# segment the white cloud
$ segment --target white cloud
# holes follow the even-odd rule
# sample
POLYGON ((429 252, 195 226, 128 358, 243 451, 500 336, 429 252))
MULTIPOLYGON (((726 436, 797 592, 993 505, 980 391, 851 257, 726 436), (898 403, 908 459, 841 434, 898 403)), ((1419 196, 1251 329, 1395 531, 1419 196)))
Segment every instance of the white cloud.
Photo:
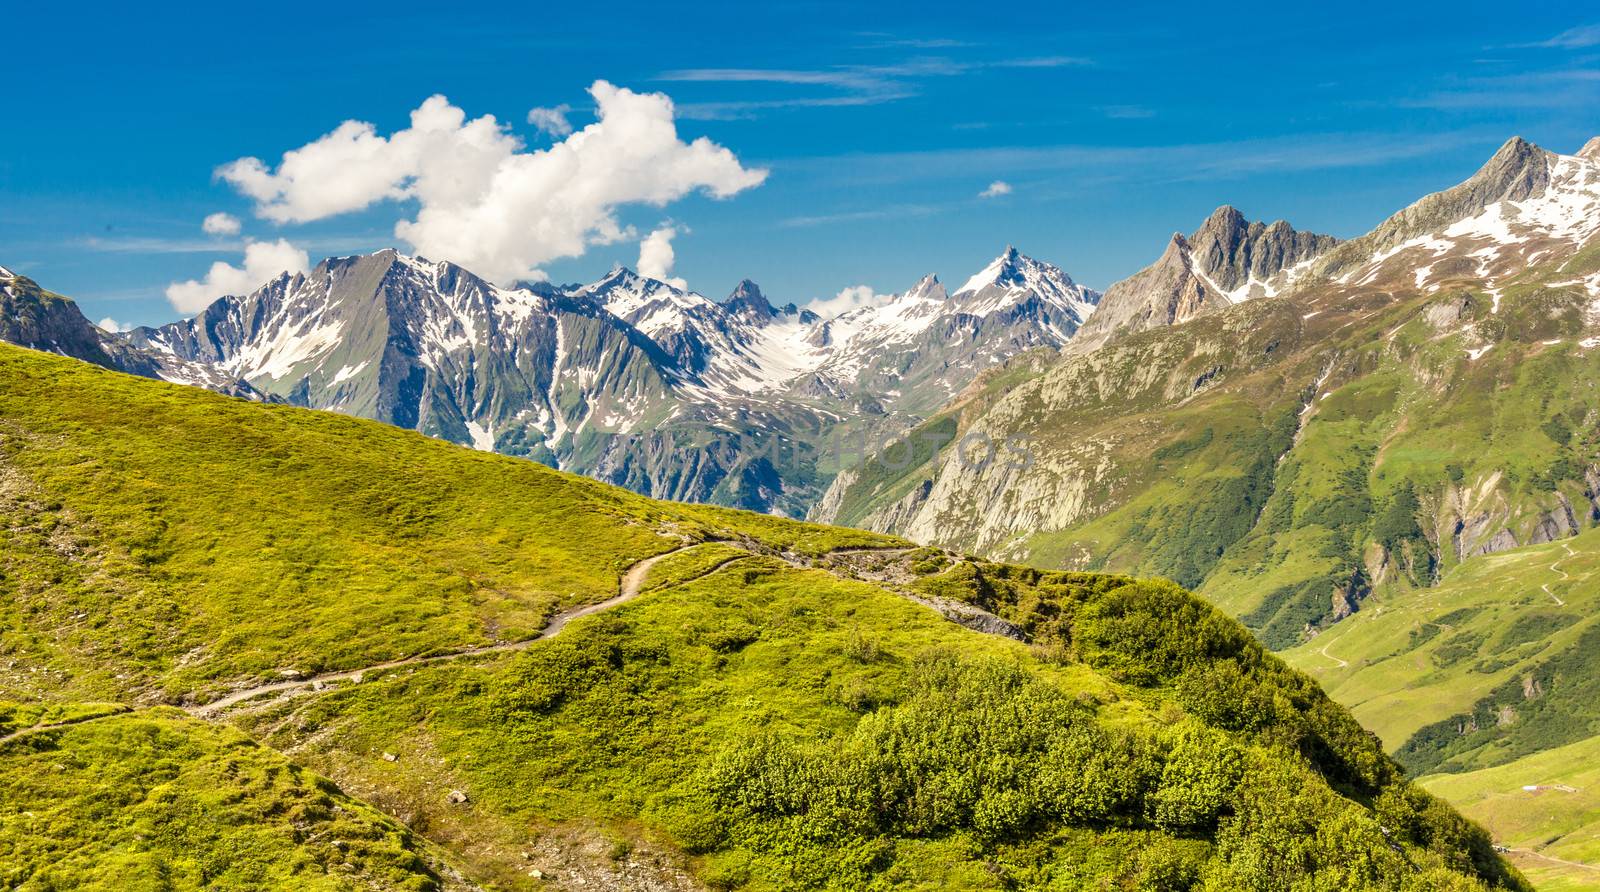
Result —
POLYGON ((554 107, 536 107, 530 110, 527 115, 527 122, 533 125, 543 132, 555 138, 563 138, 571 134, 573 129, 566 116, 571 110, 570 105, 564 103, 554 107))
POLYGON ((199 312, 220 296, 246 294, 283 273, 303 273, 309 269, 309 257, 305 251, 295 247, 286 240, 281 239, 274 242, 252 242, 246 246, 242 269, 220 261, 213 264, 204 280, 190 280, 169 285, 165 292, 170 303, 179 311, 186 314, 199 312))
POLYGON ((640 244, 640 252, 637 264, 637 272, 643 276, 665 282, 681 290, 687 290, 687 283, 683 278, 671 278, 671 273, 675 260, 675 253, 671 241, 679 232, 674 226, 663 226, 651 232, 640 244))
POLYGON ((414 219, 397 221, 394 234, 424 256, 454 261, 497 282, 541 277, 538 266, 555 259, 582 255, 590 245, 614 243, 630 236, 615 214, 622 205, 639 204, 660 207, 698 190, 723 199, 764 182, 768 171, 744 167, 731 151, 702 137, 686 143, 678 137, 671 98, 659 93, 642 94, 596 80, 589 90, 597 105, 597 120, 546 149, 530 152, 491 115, 471 120, 442 96, 431 97, 412 113, 411 126, 385 138, 369 123, 348 120, 322 138, 285 154, 275 171, 257 158, 242 158, 220 169, 219 175, 255 201, 258 215, 280 223, 307 222, 361 209, 388 199, 415 199, 419 205, 414 219))
POLYGON ((1518 47, 1557 48, 1562 49, 1581 49, 1600 45, 1600 24, 1589 24, 1571 28, 1547 40, 1529 44, 1517 44, 1518 47))
POLYGON ((882 305, 892 299, 893 295, 877 294, 872 287, 865 285, 845 287, 834 297, 814 300, 806 307, 825 319, 830 318, 861 307, 882 305))
POLYGON ((241 223, 238 218, 226 213, 219 212, 211 214, 204 218, 202 229, 206 234, 221 236, 231 236, 239 234, 241 230, 241 223))
POLYGON ((132 326, 120 322, 111 317, 105 317, 96 323, 97 327, 108 332, 124 332, 130 330, 132 326))
POLYGON ((978 197, 983 198, 990 198, 1002 196, 1010 194, 1013 190, 1010 184, 1001 180, 995 180, 987 188, 980 192, 978 197))

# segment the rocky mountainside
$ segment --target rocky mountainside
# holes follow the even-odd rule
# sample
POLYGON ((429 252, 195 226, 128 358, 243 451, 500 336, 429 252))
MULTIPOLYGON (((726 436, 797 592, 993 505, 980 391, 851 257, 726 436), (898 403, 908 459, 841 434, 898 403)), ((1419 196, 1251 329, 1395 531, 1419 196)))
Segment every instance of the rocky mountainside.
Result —
POLYGON ((251 399, 264 399, 263 395, 241 379, 204 364, 187 361, 143 349, 90 323, 72 300, 41 288, 32 280, 0 266, 0 341, 75 358, 106 368, 146 377, 199 385, 220 392, 251 399))
MULTIPOLYGON (((906 292, 827 320, 791 304, 774 308, 755 283, 745 280, 722 302, 619 268, 590 285, 499 287, 452 263, 408 256, 394 251, 325 260, 306 275, 283 275, 247 295, 222 298, 191 319, 117 335, 94 330, 65 298, 49 305, 67 321, 50 323, 69 355, 149 376, 385 421, 462 444, 527 457, 662 497, 802 515, 850 453, 898 434, 950 398, 981 371, 1024 350, 1062 347, 1089 317, 1099 297, 1055 267, 1008 249, 952 295, 931 275, 906 292)), ((18 328, 10 341, 48 346, 42 335, 18 328)))
MULTIPOLYGON (((1567 157, 1518 140, 1509 141, 1472 179, 1398 212, 1368 235, 1337 246, 1320 237, 1287 238, 1287 226, 1248 228, 1262 238, 1275 228, 1286 236, 1271 260, 1209 267, 1217 292, 1192 275, 1182 293, 1210 296, 1261 286, 1261 299, 1217 306, 1182 324, 1122 335, 1087 353, 1083 340, 1134 286, 1118 282, 1063 359, 1043 372, 996 378, 988 395, 939 415, 956 435, 1024 446, 1028 461, 975 461, 952 446, 917 456, 911 466, 840 477, 814 517, 840 517, 923 540, 1054 566, 1135 569, 1192 584, 1242 616, 1276 646, 1289 645, 1352 612, 1376 587, 1430 584, 1472 556, 1573 534, 1600 508, 1590 469, 1600 462, 1595 432, 1600 415, 1600 142, 1567 157), (1281 290, 1261 285, 1265 273, 1281 290)), ((1224 209, 1185 244, 1211 243, 1207 258, 1230 256, 1207 231, 1237 231, 1240 218, 1224 209)))
POLYGON ((1254 298, 1274 296, 1290 287, 1311 262, 1339 243, 1334 237, 1295 230, 1282 219, 1270 224, 1248 221, 1238 209, 1225 205, 1217 209, 1191 236, 1174 233, 1161 257, 1153 265, 1109 287, 1093 319, 1088 322, 1070 352, 1086 353, 1119 336, 1174 324, 1254 298))

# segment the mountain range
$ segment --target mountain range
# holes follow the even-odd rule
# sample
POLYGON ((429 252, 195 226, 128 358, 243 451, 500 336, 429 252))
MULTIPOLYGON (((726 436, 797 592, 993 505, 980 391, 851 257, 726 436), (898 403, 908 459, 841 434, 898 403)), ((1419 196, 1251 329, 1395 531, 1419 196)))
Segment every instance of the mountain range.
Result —
POLYGON ((722 302, 620 268, 590 285, 498 287, 447 261, 436 262, 391 251, 327 260, 305 275, 283 275, 245 296, 222 298, 191 319, 122 334, 99 331, 65 301, 22 277, 8 277, 12 317, 42 320, 3 334, 12 342, 43 347, 136 374, 380 420, 485 450, 524 456, 661 497, 803 515, 831 474, 828 437, 853 436, 880 443, 949 399, 987 366, 1023 351, 1064 345, 1091 314, 1100 294, 1075 283, 1063 270, 1008 249, 952 294, 931 274, 901 294, 824 319, 792 305, 774 307, 748 279, 722 302))
POLYGON ((1531 853, 1525 865, 1581 877, 1600 855, 1587 841, 1600 825, 1600 810, 1585 801, 1532 803, 1472 783, 1576 786, 1574 769, 1549 769, 1561 748, 1591 746, 1600 725, 1593 703, 1595 614, 1585 609, 1600 496, 1600 138, 1567 156, 1512 138, 1469 179, 1400 210, 1366 235, 1342 242, 1291 233, 1288 226, 1244 227, 1224 208, 1191 237, 1176 237, 1155 265, 1108 289, 1092 319, 1055 360, 1002 363, 901 441, 952 444, 921 451, 901 443, 837 478, 810 516, 1036 566, 1162 575, 1194 588, 1335 689, 1415 772, 1439 773, 1438 785, 1531 853), (1197 243, 1249 245, 1275 228, 1277 248, 1233 252, 1292 260, 1271 275, 1249 274, 1225 250, 1191 251, 1197 243), (1016 444, 1027 462, 974 462, 957 447, 965 441, 1016 444), (1565 831, 1540 837, 1535 827, 1554 824, 1565 831))
MULTIPOLYGON (((1600 551, 1600 137, 1569 156, 1510 139, 1470 179, 1404 207, 1366 234, 1345 240, 1250 219, 1225 204, 1189 234, 1174 233, 1151 265, 1099 293, 1010 248, 953 292, 932 275, 896 295, 826 319, 794 305, 775 306, 747 279, 722 302, 619 268, 593 284, 492 284, 453 264, 388 252, 327 260, 306 275, 280 277, 248 295, 222 298, 193 319, 119 334, 95 329, 69 300, 0 269, 0 338, 112 369, 270 403, 335 411, 588 475, 656 498, 715 503, 860 528, 869 543, 921 543, 910 565, 843 568, 900 587, 977 629, 1028 640, 1045 661, 1097 648, 1054 620, 1085 579, 1163 576, 1202 595, 1334 692, 1405 767, 1509 842, 1535 879, 1562 883, 1600 863, 1600 803, 1581 796, 1600 729, 1600 620, 1591 609, 1600 551), (972 575, 948 598, 939 580, 950 566, 972 575), (1489 786, 1522 777, 1523 799, 1489 786), (1540 789, 1571 790, 1572 800, 1537 799, 1540 789)), ((766 535, 738 522, 714 535, 748 543, 766 535)), ((667 522, 678 530, 714 523, 700 516, 667 522)), ((394 504, 402 516, 431 517, 425 508, 394 504)))

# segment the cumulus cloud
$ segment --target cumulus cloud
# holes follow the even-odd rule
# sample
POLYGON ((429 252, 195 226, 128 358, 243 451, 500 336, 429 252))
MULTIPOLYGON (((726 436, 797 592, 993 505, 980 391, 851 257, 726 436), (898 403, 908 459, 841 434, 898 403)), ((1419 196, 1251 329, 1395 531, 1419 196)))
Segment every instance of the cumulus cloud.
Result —
POLYGON ((108 332, 124 332, 130 330, 132 326, 120 322, 111 317, 104 317, 96 323, 97 327, 108 332))
POLYGON ((1001 180, 997 180, 992 182, 989 186, 979 193, 979 198, 990 198, 1002 196, 1010 194, 1013 190, 1010 184, 1001 180))
POLYGON ((563 138, 571 134, 573 129, 566 116, 571 110, 570 105, 564 103, 554 107, 536 107, 530 110, 527 115, 527 122, 533 125, 543 132, 555 138, 563 138))
POLYGON ((849 311, 863 307, 880 305, 889 301, 893 295, 878 294, 872 287, 865 285, 845 287, 833 297, 817 299, 808 304, 808 309, 825 319, 834 317, 849 311))
POLYGON ((541 278, 540 264, 582 254, 590 245, 615 243, 630 236, 616 214, 626 204, 661 207, 698 190, 722 199, 763 183, 767 170, 744 167, 731 151, 702 137, 686 143, 677 135, 672 99, 660 93, 638 93, 598 80, 588 90, 597 104, 596 121, 545 149, 530 152, 491 115, 471 119, 442 96, 431 97, 412 113, 410 127, 383 137, 370 122, 348 121, 318 140, 286 153, 274 170, 258 158, 242 158, 219 169, 219 176, 256 202, 256 214, 279 223, 304 223, 358 210, 386 200, 416 200, 416 218, 397 221, 394 234, 426 257, 452 260, 497 282, 541 278))
POLYGON ((213 263, 205 279, 173 283, 164 291, 170 303, 179 311, 186 314, 198 312, 221 296, 246 294, 283 273, 303 273, 309 269, 309 257, 305 251, 295 247, 286 240, 280 239, 274 242, 253 242, 247 245, 242 268, 221 261, 213 263))
POLYGON ((640 244, 640 250, 636 271, 643 276, 665 282, 681 290, 687 290, 687 283, 683 278, 671 278, 671 273, 675 260, 675 252, 671 241, 679 232, 674 226, 663 226, 651 232, 640 244))
POLYGON ((231 236, 239 234, 241 230, 241 223, 239 219, 227 213, 219 212, 211 214, 204 218, 202 228, 205 233, 218 236, 231 236))

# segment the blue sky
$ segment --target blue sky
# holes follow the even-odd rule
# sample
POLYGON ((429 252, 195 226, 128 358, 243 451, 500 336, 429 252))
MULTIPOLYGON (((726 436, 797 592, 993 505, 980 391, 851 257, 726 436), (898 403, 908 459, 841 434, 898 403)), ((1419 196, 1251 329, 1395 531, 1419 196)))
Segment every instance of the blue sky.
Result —
POLYGON ((241 263, 243 240, 287 241, 317 258, 399 244, 394 225, 418 214, 414 199, 391 200, 297 224, 259 218, 259 205, 213 174, 222 164, 253 155, 274 169, 282 156, 354 118, 390 135, 431 95, 442 94, 470 118, 491 114, 534 153, 560 139, 527 122, 529 109, 566 107, 573 128, 595 122, 594 80, 673 99, 679 139, 707 138, 767 178, 720 200, 696 191, 661 205, 623 201, 611 211, 624 233, 538 267, 556 281, 594 280, 617 262, 635 265, 645 235, 671 225, 675 275, 714 297, 750 276, 777 300, 805 302, 857 285, 900 291, 928 271, 958 283, 1010 243, 1100 288, 1155 259, 1172 231, 1190 231, 1218 204, 1339 236, 1356 236, 1419 195, 1461 181, 1513 133, 1567 153, 1600 131, 1600 11, 1587 4, 1398 3, 1365 15, 1294 4, 1157 4, 699 3, 691 8, 614 2, 600 5, 517 4, 440 7, 318 5, 13 8, 0 64, 0 262, 80 301, 89 317, 155 324, 180 315, 163 293, 172 282, 203 277, 213 262, 241 263), (220 211, 242 220, 240 236, 205 235, 200 221, 220 211), (1010 194, 979 197, 996 180, 1009 184, 1010 194))

